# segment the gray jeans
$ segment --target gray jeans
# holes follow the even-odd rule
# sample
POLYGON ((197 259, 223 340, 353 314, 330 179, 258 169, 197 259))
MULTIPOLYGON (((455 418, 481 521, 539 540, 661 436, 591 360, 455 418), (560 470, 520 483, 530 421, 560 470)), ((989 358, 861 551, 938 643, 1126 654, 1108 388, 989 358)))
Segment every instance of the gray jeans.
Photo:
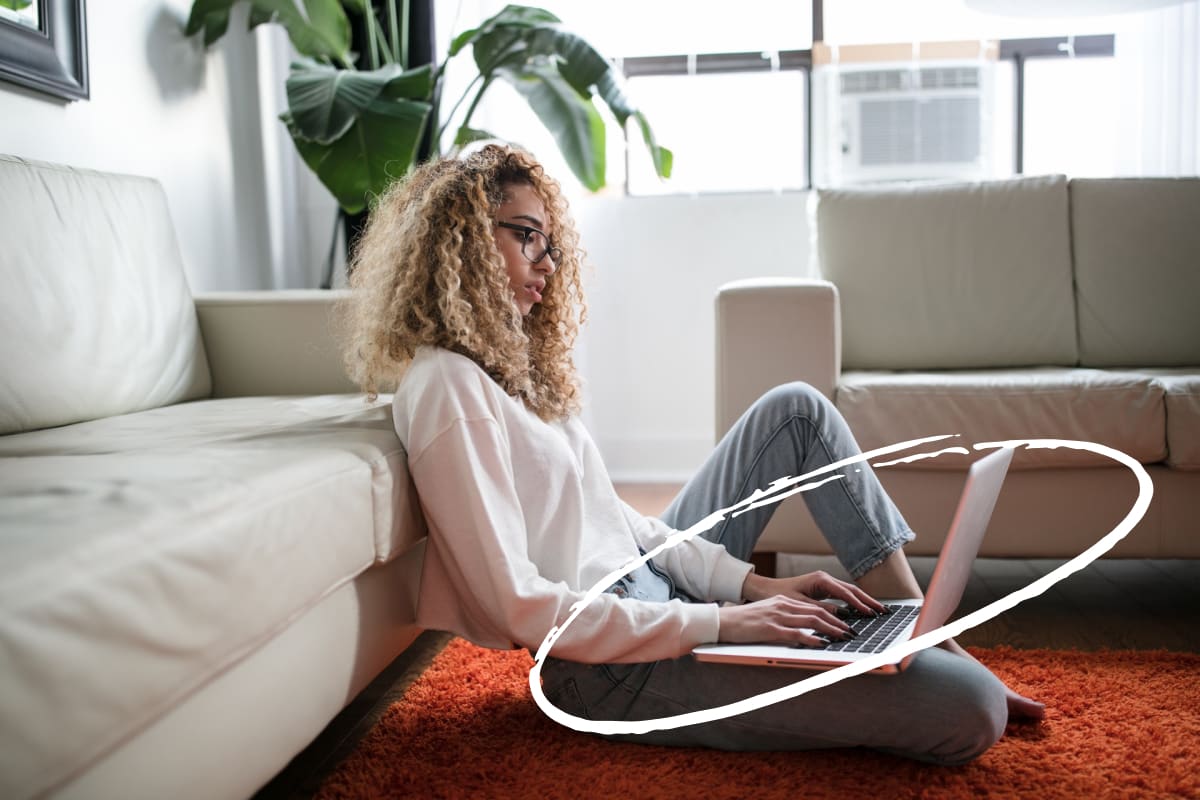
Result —
MULTIPOLYGON (((662 745, 710 747, 727 750, 795 750, 862 746, 935 763, 960 765, 980 755, 1001 736, 1008 718, 1003 685, 985 667, 936 647, 922 651, 900 675, 862 675, 740 716, 676 729, 612 738, 662 745)), ((727 507, 783 476, 796 476, 860 452, 840 413, 818 392, 804 383, 791 383, 768 392, 743 415, 661 517, 671 526, 682 530, 717 509, 727 507)), ((571 714, 595 720, 637 720, 664 717, 730 703, 792 683, 806 673, 782 668, 701 663, 690 656, 641 664, 586 665, 548 658, 542 669, 544 688, 550 701, 571 714)), ((846 469, 846 477, 802 494, 812 514, 842 564, 853 577, 862 575, 912 538, 912 533, 865 461, 846 469)), ((725 546, 732 555, 747 560, 776 506, 769 505, 726 521, 702 535, 725 546)), ((663 600, 682 596, 660 572, 643 567, 624 582, 619 593, 632 597, 663 600)))

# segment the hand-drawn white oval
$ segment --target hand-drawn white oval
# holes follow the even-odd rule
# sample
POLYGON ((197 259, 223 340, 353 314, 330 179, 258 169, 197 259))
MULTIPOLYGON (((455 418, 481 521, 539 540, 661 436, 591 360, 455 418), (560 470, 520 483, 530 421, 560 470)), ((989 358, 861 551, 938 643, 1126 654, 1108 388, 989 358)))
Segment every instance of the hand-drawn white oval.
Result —
MULTIPOLYGON (((731 506, 715 512, 689 528, 669 537, 663 544, 603 577, 575 604, 565 622, 549 632, 538 649, 529 676, 530 688, 537 706, 554 721, 578 731, 610 735, 636 734, 671 729, 722 719, 777 703, 870 671, 958 635, 1043 592, 1106 553, 1132 530, 1146 513, 1153 494, 1152 479, 1140 463, 1119 450, 1091 442, 1054 439, 1024 439, 974 444, 976 450, 1023 446, 1033 449, 1063 447, 1089 451, 1109 458, 1128 467, 1138 480, 1139 492, 1135 503, 1117 526, 1088 549, 1027 586, 938 629, 896 645, 876 655, 828 671, 815 673, 792 684, 733 703, 672 716, 638 721, 591 720, 571 715, 550 704, 541 688, 540 671, 556 640, 591 602, 620 577, 670 548, 713 527, 727 516, 776 502, 836 478, 836 476, 809 483, 812 478, 870 459, 950 438, 955 435, 940 435, 911 440, 869 451, 794 478, 781 479, 731 506)), ((950 448, 926 455, 931 457, 943 452, 964 452, 962 448, 950 448)))

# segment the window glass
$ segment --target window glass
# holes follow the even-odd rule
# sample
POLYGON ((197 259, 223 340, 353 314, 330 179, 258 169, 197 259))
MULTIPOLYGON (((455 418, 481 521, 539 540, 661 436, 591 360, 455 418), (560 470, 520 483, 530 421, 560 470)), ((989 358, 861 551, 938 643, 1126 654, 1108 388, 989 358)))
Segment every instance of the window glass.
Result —
POLYGON ((658 138, 675 153, 673 176, 668 182, 655 177, 647 154, 638 141, 640 133, 630 128, 628 191, 632 194, 660 194, 794 189, 805 187, 805 73, 799 70, 636 77, 630 80, 630 90, 651 120, 658 138))
POLYGON ((999 2, 970 4, 962 0, 924 0, 917 6, 892 0, 831 0, 823 5, 824 41, 831 45, 948 41, 980 39, 1013 39, 1071 35, 1110 34, 1130 26, 1130 14, 1099 16, 1018 16, 981 11, 971 7, 999 7, 999 2))
POLYGON ((1119 174, 1118 141, 1120 126, 1118 94, 1119 76, 1115 58, 1031 59, 1025 64, 1024 145, 1024 172, 1028 174, 1064 173, 1070 176, 1104 177, 1119 174))
POLYGON ((601 2, 580 2, 576 0, 548 0, 537 4, 558 16, 566 28, 583 36, 608 57, 658 56, 663 55, 807 49, 811 47, 811 3, 792 0, 740 0, 736 4, 723 0, 694 0, 684 3, 673 0, 605 0, 601 2))

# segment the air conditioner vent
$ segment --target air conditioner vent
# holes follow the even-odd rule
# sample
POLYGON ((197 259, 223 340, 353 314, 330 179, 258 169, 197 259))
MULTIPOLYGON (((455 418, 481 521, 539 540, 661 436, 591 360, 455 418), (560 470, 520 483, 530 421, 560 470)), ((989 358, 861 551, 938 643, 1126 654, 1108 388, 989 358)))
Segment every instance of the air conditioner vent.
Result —
POLYGON ((977 89, 980 85, 980 74, 978 68, 968 67, 949 67, 945 68, 930 68, 920 70, 920 84, 922 89, 977 89))
POLYGON ((980 71, 974 67, 935 67, 918 69, 892 69, 866 70, 843 73, 840 77, 842 95, 908 92, 915 89, 930 90, 978 89, 980 85, 980 71))
POLYGON ((980 155, 980 105, 978 97, 863 99, 859 106, 860 121, 859 162, 863 167, 910 164, 973 163, 980 155))
POLYGON ((909 83, 909 71, 905 70, 887 69, 889 70, 867 70, 843 73, 841 77, 841 93, 845 95, 904 91, 908 89, 909 83))

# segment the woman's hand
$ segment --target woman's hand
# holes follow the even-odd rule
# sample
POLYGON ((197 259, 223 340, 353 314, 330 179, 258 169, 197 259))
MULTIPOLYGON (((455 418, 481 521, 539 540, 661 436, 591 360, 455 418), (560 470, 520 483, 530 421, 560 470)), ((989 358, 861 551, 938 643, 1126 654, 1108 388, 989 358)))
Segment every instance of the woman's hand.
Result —
POLYGON ((849 626, 823 605, 817 602, 780 595, 745 604, 725 606, 719 609, 719 641, 741 643, 760 642, 812 645, 823 645, 830 639, 839 640, 852 635, 849 626), (823 640, 818 634, 828 637, 823 640))
POLYGON ((719 640, 723 642, 769 642, 820 646, 828 639, 841 639, 853 635, 850 626, 837 616, 838 607, 820 601, 832 599, 842 600, 850 607, 864 614, 873 614, 886 611, 886 607, 855 585, 837 579, 825 572, 820 571, 787 578, 767 578, 750 572, 743 585, 742 595, 749 603, 719 608, 719 640))
POLYGON ((775 596, 780 596, 811 602, 833 599, 841 600, 858 612, 869 615, 886 611, 886 607, 854 584, 839 580, 823 571, 818 571, 788 578, 769 578, 750 573, 743 584, 742 593, 745 600, 753 602, 775 596))

